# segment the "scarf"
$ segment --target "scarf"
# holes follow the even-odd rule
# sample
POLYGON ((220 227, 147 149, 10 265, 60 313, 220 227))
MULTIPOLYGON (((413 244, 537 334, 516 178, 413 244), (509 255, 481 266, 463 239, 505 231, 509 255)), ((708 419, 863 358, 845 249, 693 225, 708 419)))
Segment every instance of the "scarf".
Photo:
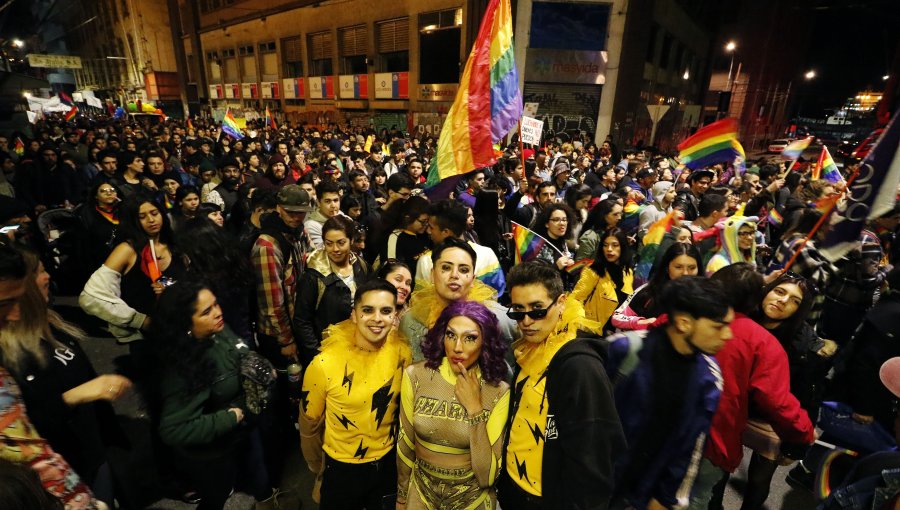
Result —
POLYGON ((105 209, 98 205, 94 207, 98 213, 109 222, 114 225, 118 225, 119 221, 116 208, 105 209))

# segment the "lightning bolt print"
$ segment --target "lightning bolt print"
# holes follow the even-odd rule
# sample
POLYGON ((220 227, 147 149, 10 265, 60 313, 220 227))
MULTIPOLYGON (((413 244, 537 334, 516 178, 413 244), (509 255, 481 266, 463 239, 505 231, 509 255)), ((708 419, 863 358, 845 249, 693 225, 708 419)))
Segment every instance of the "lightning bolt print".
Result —
POLYGON ((363 459, 366 453, 367 453, 368 447, 364 448, 363 447, 363 442, 364 441, 360 440, 360 443, 354 455, 354 457, 361 459, 363 459))
POLYGON ((345 363, 344 373, 341 385, 347 387, 348 395, 350 393, 352 386, 354 374, 353 372, 348 373, 348 365, 345 363))
POLYGON ((308 405, 308 399, 309 391, 301 391, 300 394, 300 401, 303 412, 306 413, 308 405))
POLYGON ((383 386, 374 393, 373 392, 371 410, 376 412, 376 422, 378 426, 380 426, 387 412, 387 408, 393 399, 394 393, 390 391, 393 379, 389 379, 383 386))
POLYGON ((528 482, 528 483, 532 483, 528 477, 527 470, 527 466, 524 461, 520 462, 516 454, 514 454, 515 463, 516 465, 519 478, 528 482))
POLYGON ((351 426, 358 429, 358 427, 348 418, 344 415, 342 413, 339 417, 336 413, 334 415, 339 422, 344 426, 346 430, 349 430, 350 425, 351 426))
MULTIPOLYGON (((544 389, 539 407, 539 412, 543 415, 543 411, 546 400, 546 383, 544 389)), ((546 379, 547 374, 546 369, 535 383, 535 387, 536 389, 541 382, 546 379)))
MULTIPOLYGON (((541 431, 539 426, 536 424, 530 424, 529 422, 529 427, 536 442, 536 445, 541 443, 540 442, 544 439, 544 435, 541 431)), ((527 421, 526 419, 526 423, 528 423, 527 421)))

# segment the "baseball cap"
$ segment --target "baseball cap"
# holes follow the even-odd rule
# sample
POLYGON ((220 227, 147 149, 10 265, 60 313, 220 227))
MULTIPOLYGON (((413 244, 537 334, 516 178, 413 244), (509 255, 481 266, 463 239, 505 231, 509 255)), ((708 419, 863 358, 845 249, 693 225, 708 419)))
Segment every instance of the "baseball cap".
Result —
POLYGON ((292 212, 311 212, 315 209, 312 205, 310 195, 298 185, 294 184, 290 184, 282 188, 277 195, 277 204, 281 206, 286 210, 292 212))
POLYGON ((655 174, 655 171, 648 167, 647 167, 640 169, 637 173, 634 179, 641 179, 649 177, 655 174))

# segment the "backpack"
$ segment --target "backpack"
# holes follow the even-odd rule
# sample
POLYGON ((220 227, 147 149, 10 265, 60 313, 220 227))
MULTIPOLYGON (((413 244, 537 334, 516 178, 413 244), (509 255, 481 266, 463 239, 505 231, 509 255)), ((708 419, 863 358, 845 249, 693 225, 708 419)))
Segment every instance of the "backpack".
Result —
POLYGON ((269 407, 275 396, 276 372, 271 362, 253 350, 241 353, 240 366, 240 377, 245 397, 246 410, 252 414, 259 415, 269 407))

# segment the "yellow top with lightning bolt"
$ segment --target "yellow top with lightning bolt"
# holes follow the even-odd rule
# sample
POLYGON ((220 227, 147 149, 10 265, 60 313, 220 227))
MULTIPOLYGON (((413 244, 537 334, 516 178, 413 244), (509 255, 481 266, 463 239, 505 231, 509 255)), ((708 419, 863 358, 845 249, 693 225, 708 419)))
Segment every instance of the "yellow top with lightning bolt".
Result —
POLYGON ((511 417, 505 468, 510 478, 523 490, 535 496, 542 496, 542 464, 548 418, 548 399, 546 391, 546 372, 551 360, 564 345, 575 339, 579 328, 593 332, 600 324, 585 319, 583 305, 570 296, 566 301, 564 311, 553 333, 542 343, 531 343, 522 339, 512 346, 520 370, 515 381, 515 402, 510 403, 515 407, 515 414, 511 417))
POLYGON ((307 368, 304 378, 301 399, 301 410, 309 420, 317 420, 324 416, 324 432, 322 449, 329 457, 340 462, 357 464, 375 461, 391 451, 395 444, 397 433, 396 417, 403 370, 411 361, 409 347, 405 340, 394 331, 390 333, 384 345, 376 351, 365 351, 356 347, 353 338, 354 324, 348 320, 328 328, 320 351, 307 368))

